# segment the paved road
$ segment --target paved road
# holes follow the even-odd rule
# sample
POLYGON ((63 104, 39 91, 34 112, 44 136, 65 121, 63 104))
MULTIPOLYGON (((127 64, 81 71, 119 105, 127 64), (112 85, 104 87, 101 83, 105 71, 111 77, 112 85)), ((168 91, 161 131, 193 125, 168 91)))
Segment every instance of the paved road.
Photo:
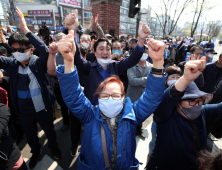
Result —
MULTIPOLYGON (((35 170, 66 170, 70 169, 74 170, 77 169, 77 157, 73 158, 70 154, 71 143, 70 134, 70 130, 68 129, 64 132, 59 129, 62 127, 62 121, 61 114, 60 110, 55 109, 55 117, 57 118, 54 122, 57 135, 58 144, 63 153, 63 157, 62 159, 58 161, 54 160, 54 159, 50 151, 47 146, 47 140, 45 135, 43 131, 39 127, 39 132, 40 144, 41 142, 43 152, 42 152, 40 161, 34 169, 35 170)), ((148 152, 148 145, 151 139, 151 134, 150 130, 151 130, 152 115, 143 123, 143 127, 146 138, 143 142, 139 137, 136 138, 137 144, 136 156, 141 163, 143 163, 140 167, 139 169, 144 169, 148 152)), ((26 138, 24 136, 23 139, 19 145, 19 147, 21 151, 24 158, 28 165, 30 157, 31 157, 30 150, 30 148, 26 142, 26 138)), ((218 54, 219 55, 215 55, 213 61, 217 61, 219 56, 222 52, 222 47, 217 46, 217 41, 215 44, 215 50, 218 54)), ((222 140, 217 140, 219 141, 215 142, 222 150, 222 140)))

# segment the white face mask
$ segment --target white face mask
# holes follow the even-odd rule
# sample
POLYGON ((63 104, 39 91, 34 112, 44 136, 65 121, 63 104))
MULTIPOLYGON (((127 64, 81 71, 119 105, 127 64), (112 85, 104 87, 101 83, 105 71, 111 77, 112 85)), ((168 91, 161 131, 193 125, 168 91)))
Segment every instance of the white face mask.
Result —
POLYGON ((144 61, 148 58, 148 54, 147 53, 143 53, 143 54, 140 60, 143 61, 144 61))
POLYGON ((166 45, 167 50, 169 47, 169 45, 166 45))
POLYGON ((85 48, 88 49, 89 45, 88 43, 84 42, 82 43, 85 48))
POLYGON ((109 43, 113 43, 111 42, 113 41, 109 40, 108 39, 109 43))
POLYGON ((17 61, 18 60, 21 64, 21 62, 26 61, 30 58, 28 54, 30 50, 29 51, 24 53, 18 52, 14 52, 13 55, 17 61))
POLYGON ((178 80, 169 80, 167 83, 168 86, 170 86, 178 80))
POLYGON ((99 108, 102 113, 107 117, 109 118, 113 118, 117 116, 121 111, 123 107, 123 102, 124 98, 123 98, 120 100, 113 100, 110 96, 108 100, 103 100, 99 99, 99 108))
POLYGON ((103 59, 97 58, 97 62, 103 67, 107 66, 109 63, 111 59, 112 58, 108 59, 103 59))
POLYGON ((214 56, 214 54, 209 54, 208 56, 209 58, 213 58, 214 56))

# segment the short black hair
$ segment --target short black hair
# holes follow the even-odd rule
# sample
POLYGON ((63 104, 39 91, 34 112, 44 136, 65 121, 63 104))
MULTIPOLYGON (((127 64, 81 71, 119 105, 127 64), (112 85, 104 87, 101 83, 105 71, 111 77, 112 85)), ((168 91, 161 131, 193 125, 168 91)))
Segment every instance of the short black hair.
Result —
POLYGON ((128 40, 129 36, 132 36, 133 37, 132 33, 131 35, 130 33, 127 37, 128 40))
POLYGON ((96 42, 95 40, 94 47, 93 48, 96 53, 96 49, 99 43, 102 42, 107 42, 107 45, 111 47, 112 47, 112 45, 108 40, 107 38, 103 37, 104 38, 99 38, 96 42))
POLYGON ((178 75, 182 76, 182 71, 180 67, 176 66, 170 66, 164 71, 168 74, 167 77, 173 74, 180 74, 178 75))
POLYGON ((133 38, 130 40, 132 43, 137 43, 139 41, 137 39, 133 38))
POLYGON ((1 55, 5 54, 7 57, 8 53, 7 55, 7 49, 5 47, 1 46, 0 47, 0 55, 1 55))
POLYGON ((190 51, 190 53, 194 54, 193 53, 197 50, 200 50, 204 51, 203 47, 199 46, 193 46, 190 51))
POLYGON ((20 45, 24 45, 28 48, 32 48, 33 47, 29 40, 25 35, 26 34, 20 33, 22 34, 18 33, 20 34, 15 33, 11 35, 8 40, 8 44, 11 46, 12 44, 17 43, 20 45))
POLYGON ((88 54, 88 50, 83 46, 84 45, 78 44, 80 52, 81 53, 83 57, 88 54))

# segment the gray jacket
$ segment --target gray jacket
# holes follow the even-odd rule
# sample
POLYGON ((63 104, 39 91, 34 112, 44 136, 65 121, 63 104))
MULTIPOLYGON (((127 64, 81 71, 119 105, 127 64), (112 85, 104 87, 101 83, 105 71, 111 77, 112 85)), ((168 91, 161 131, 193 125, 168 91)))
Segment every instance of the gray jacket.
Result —
MULTIPOLYGON (((105 37, 104 36, 104 33, 101 27, 99 26, 97 27, 98 33, 98 39, 101 38, 105 37)), ((90 31, 92 31, 87 28, 84 32, 84 34, 89 34, 90 31)))
POLYGON ((141 66, 140 67, 139 63, 133 67, 127 70, 128 82, 127 96, 130 97, 130 98, 132 102, 133 103, 138 100, 145 90, 146 85, 147 77, 151 69, 152 66, 153 65, 147 62, 146 63, 145 68, 143 73, 141 66))

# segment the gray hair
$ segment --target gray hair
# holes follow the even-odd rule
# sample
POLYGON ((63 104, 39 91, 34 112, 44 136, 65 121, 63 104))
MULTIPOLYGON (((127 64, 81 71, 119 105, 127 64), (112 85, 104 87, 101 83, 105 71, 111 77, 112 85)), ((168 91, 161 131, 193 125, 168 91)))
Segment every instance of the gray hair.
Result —
POLYGON ((89 42, 90 40, 91 42, 91 38, 90 35, 84 34, 82 34, 80 38, 81 40, 83 36, 86 36, 89 42))
POLYGON ((57 37, 61 36, 65 36, 65 34, 61 32, 59 33, 54 35, 53 38, 56 42, 57 37))

